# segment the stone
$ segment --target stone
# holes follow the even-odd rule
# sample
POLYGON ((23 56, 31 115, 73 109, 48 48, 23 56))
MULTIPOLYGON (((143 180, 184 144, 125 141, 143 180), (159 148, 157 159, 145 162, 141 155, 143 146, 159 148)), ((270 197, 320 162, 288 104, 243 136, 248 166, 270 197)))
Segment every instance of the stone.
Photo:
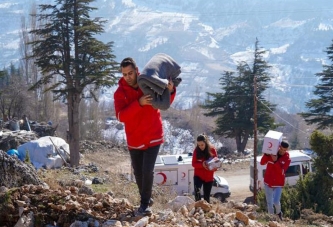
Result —
POLYGON ((25 207, 26 205, 25 201, 16 200, 17 205, 20 207, 25 207))
POLYGON ((211 210, 212 206, 212 205, 208 203, 208 202, 204 200, 201 200, 196 202, 195 203, 194 205, 196 208, 199 207, 204 211, 207 212, 211 210))
POLYGON ((247 225, 249 224, 249 217, 240 211, 236 211, 236 219, 243 222, 246 226, 247 225))
POLYGON ((27 164, 23 162, 12 156, 7 155, 4 151, 0 150, 0 186, 4 186, 8 188, 17 187, 18 187, 22 186, 26 184, 30 184, 37 185, 42 184, 42 182, 39 178, 37 172, 34 167, 30 164, 27 164))
POLYGON ((1 186, 0 189, 0 193, 3 193, 8 191, 8 188, 4 186, 1 186))
POLYGON ((122 227, 122 225, 120 221, 116 220, 110 220, 106 221, 106 222, 102 224, 102 227, 122 227))

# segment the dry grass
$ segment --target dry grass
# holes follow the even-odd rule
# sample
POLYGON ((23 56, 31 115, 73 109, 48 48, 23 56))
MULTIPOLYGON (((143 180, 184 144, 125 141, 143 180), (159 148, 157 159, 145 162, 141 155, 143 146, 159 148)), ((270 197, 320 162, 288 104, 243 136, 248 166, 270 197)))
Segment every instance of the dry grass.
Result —
MULTIPOLYGON (((99 190, 104 187, 106 189, 112 191, 115 196, 121 198, 127 198, 131 203, 135 204, 139 204, 139 195, 136 184, 132 181, 127 180, 132 176, 130 162, 130 158, 128 153, 120 152, 113 152, 107 151, 105 152, 93 153, 89 153, 85 155, 83 162, 87 164, 91 162, 97 165, 100 169, 99 174, 103 172, 107 173, 109 179, 104 186, 98 185, 95 186, 94 190, 99 190)), ((177 196, 175 191, 173 191, 171 187, 166 187, 154 186, 153 190, 154 204, 154 208, 158 210, 163 210, 166 208, 166 204, 169 200, 173 199, 177 196)))
POLYGON ((64 169, 54 169, 46 170, 41 168, 41 169, 38 170, 38 174, 41 180, 45 182, 50 188, 54 190, 57 189, 61 188, 60 181, 65 180, 70 180, 70 176, 71 177, 68 170, 64 169))
MULTIPOLYGON (((84 171, 78 174, 67 168, 63 168, 54 170, 39 170, 38 173, 42 180, 46 182, 52 189, 57 189, 66 182, 72 182, 76 180, 87 178, 92 179, 96 177, 100 178, 104 180, 104 184, 94 184, 90 186, 94 192, 106 193, 111 192, 115 198, 127 198, 129 202, 135 205, 139 205, 139 196, 136 184, 132 181, 129 180, 130 172, 130 158, 128 152, 118 148, 108 149, 102 149, 101 147, 95 152, 87 152, 81 160, 82 166, 88 165, 92 163, 98 167, 99 171, 96 172, 84 171)), ((154 186, 153 190, 154 204, 154 211, 157 212, 167 209, 167 203, 178 195, 170 188, 166 187, 154 186)), ((324 218, 319 215, 313 214, 310 220, 303 219, 295 221, 289 220, 284 221, 285 226, 291 226, 295 227, 306 226, 318 226, 317 224, 324 218)), ((213 197, 211 201, 214 210, 224 213, 234 213, 235 209, 226 207, 226 204, 222 204, 213 197)), ((226 173, 232 172, 233 169, 238 168, 248 168, 248 162, 241 162, 231 165, 225 165, 226 173)), ((260 223, 267 224, 272 219, 264 213, 258 213, 257 219, 260 223)))

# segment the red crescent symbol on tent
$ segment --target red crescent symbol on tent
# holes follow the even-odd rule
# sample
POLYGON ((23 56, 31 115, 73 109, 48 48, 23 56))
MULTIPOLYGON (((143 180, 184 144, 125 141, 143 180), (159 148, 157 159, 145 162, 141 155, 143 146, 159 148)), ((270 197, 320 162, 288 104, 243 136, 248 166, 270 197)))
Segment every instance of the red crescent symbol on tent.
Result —
POLYGON ((273 145, 272 142, 269 142, 269 144, 268 148, 272 148, 273 145))
POLYGON ((185 172, 182 172, 182 178, 185 178, 186 174, 185 172))
POLYGON ((160 172, 155 175, 161 175, 163 177, 163 181, 160 183, 158 184, 163 185, 166 181, 167 177, 164 173, 160 172))

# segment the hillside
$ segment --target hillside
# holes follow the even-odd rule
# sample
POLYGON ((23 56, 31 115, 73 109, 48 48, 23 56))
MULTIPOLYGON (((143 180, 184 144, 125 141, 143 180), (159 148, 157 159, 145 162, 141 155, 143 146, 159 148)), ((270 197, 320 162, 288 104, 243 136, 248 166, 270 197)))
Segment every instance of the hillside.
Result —
MULTIPOLYGON (((92 13, 92 17, 99 17, 106 20, 105 31, 99 38, 104 42, 114 41, 114 53, 119 63, 124 57, 133 56, 136 60, 141 70, 155 53, 166 53, 173 57, 182 67, 182 76, 183 81, 180 85, 178 94, 181 98, 173 105, 178 108, 189 108, 199 100, 204 100, 207 91, 212 92, 219 92, 219 79, 224 70, 234 71, 238 63, 244 61, 251 65, 255 41, 257 37, 261 45, 267 51, 266 60, 271 64, 271 87, 266 94, 269 101, 278 104, 280 108, 292 113, 297 113, 304 110, 305 101, 313 97, 313 86, 318 82, 315 73, 322 71, 322 64, 330 64, 324 51, 331 43, 332 33, 331 12, 333 8, 333 0, 317 0, 315 5, 312 0, 283 0, 263 1, 259 0, 247 1, 232 0, 223 2, 219 0, 203 1, 180 1, 170 0, 161 2, 154 0, 145 1, 141 0, 112 1, 108 0, 98 0, 91 4, 99 9, 92 13)), ((32 6, 31 1, 27 0, 5 0, 0 3, 0 25, 1 29, 0 40, 0 51, 2 55, 0 59, 0 67, 8 66, 12 63, 17 64, 20 58, 20 33, 22 16, 26 17, 27 25, 29 12, 32 6)), ((50 3, 55 3, 51 0, 37 0, 35 4, 50 3)), ((112 90, 105 98, 112 100, 112 90)))
MULTIPOLYGON (((132 216, 138 202, 138 197, 135 186, 128 178, 129 157, 127 151, 122 147, 118 147, 104 141, 98 142, 85 141, 80 145, 84 155, 82 164, 76 168, 65 168, 54 170, 38 170, 38 176, 49 185, 49 189, 39 186, 26 185, 20 188, 7 189, 1 186, 0 195, 0 209, 1 227, 8 226, 14 226, 22 212, 21 220, 28 221, 32 216, 36 227, 45 225, 50 226, 70 226, 75 220, 79 220, 74 226, 163 226, 167 227, 172 226, 184 227, 197 226, 222 226, 243 226, 245 222, 250 226, 292 226, 296 227, 305 226, 328 226, 333 223, 332 219, 319 214, 314 214, 309 211, 304 211, 304 219, 294 221, 287 218, 282 222, 276 222, 274 217, 270 217, 263 213, 256 213, 254 205, 230 201, 222 203, 213 199, 211 205, 196 203, 197 209, 188 209, 182 208, 179 212, 173 211, 177 203, 170 205, 169 200, 174 200, 176 196, 170 191, 157 187, 154 190, 153 216, 141 220, 141 216, 132 216), (96 182, 90 185, 84 185, 89 179, 96 182)), ((232 167, 237 169, 237 163, 232 167)), ((28 226, 23 224, 19 226, 28 226)))

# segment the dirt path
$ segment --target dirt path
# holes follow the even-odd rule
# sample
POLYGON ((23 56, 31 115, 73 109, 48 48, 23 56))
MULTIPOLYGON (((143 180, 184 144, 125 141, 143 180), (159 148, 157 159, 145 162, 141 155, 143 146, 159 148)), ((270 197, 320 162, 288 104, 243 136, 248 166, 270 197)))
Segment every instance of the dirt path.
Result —
POLYGON ((231 192, 231 196, 227 199, 230 200, 239 201, 243 202, 248 199, 248 198, 253 196, 253 193, 249 190, 250 178, 249 169, 249 165, 248 161, 243 163, 231 164, 230 166, 226 166, 220 170, 215 173, 223 177, 228 181, 230 190, 231 192))
POLYGON ((249 189, 250 178, 249 174, 249 170, 241 169, 240 170, 230 171, 218 171, 217 174, 222 176, 228 181, 230 190, 231 191, 231 195, 228 200, 240 201, 242 202, 244 201, 249 197, 253 196, 253 194, 249 189))
MULTIPOLYGON (((223 164, 223 165, 220 171, 217 171, 217 174, 223 177, 228 181, 231 193, 231 195, 227 200, 231 200, 243 202, 254 194, 249 190, 250 177, 249 172, 249 161, 240 162, 229 164, 223 164)), ((85 155, 86 163, 94 162, 92 163, 98 163, 103 171, 118 172, 116 173, 130 174, 131 170, 130 159, 128 153, 118 152, 107 152, 103 153, 89 153, 85 155)))

